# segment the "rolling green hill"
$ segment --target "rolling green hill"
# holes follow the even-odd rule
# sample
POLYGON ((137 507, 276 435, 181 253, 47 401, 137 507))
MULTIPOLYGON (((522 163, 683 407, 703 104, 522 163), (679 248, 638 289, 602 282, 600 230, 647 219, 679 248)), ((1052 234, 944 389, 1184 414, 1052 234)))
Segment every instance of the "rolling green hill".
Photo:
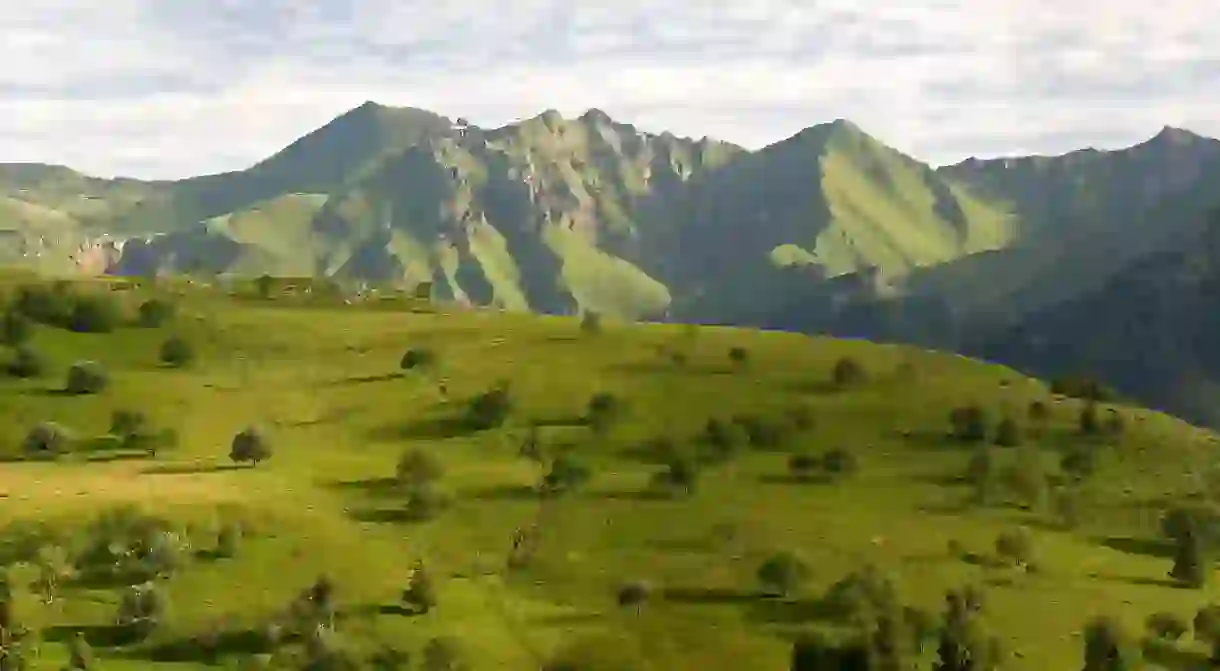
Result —
POLYGON ((1146 616, 1190 622, 1198 608, 1220 597, 1214 585, 1185 589, 1167 578, 1174 546, 1161 538, 1160 517, 1179 506, 1208 504, 1214 495, 1214 434, 1133 406, 1093 406, 1049 393, 1044 384, 1001 367, 911 348, 734 329, 604 323, 478 310, 390 297, 347 304, 338 296, 274 286, 266 298, 239 282, 229 294, 171 279, 132 288, 125 282, 21 288, 5 280, 10 303, 48 323, 3 330, 27 352, 0 382, 0 499, 4 613, 31 632, 20 647, 34 669, 62 669, 78 631, 101 669, 308 668, 517 669, 792 669, 793 642, 817 634, 836 647, 872 635, 868 649, 928 668, 942 638, 983 654, 995 639, 1004 670, 1079 669, 1094 617, 1114 617, 1122 639, 1166 669, 1204 665, 1207 630, 1175 640, 1140 638, 1146 616), (943 620, 946 592, 969 587, 982 594, 981 609, 943 620), (106 375, 102 387, 88 366, 69 377, 74 363, 95 360, 106 375), (1079 418, 1091 407, 1100 423, 1085 432, 1079 418), (980 422, 961 417, 977 405, 980 422))

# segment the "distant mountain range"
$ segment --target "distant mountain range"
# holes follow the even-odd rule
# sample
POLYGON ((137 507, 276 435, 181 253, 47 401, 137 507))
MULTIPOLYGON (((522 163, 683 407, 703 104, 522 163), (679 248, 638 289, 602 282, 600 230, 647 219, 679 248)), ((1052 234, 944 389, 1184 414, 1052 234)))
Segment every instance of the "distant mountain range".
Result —
MULTIPOLYGON (((1176 286, 1175 310, 1201 310, 1209 285, 1172 282, 1174 258, 1201 264, 1209 209, 1220 205, 1220 141, 1168 127, 1141 144, 1115 151, 1082 150, 1059 156, 972 160, 935 169, 885 145, 845 119, 818 125, 755 152, 720 141, 644 133, 595 109, 573 119, 551 111, 497 129, 468 128, 428 111, 369 104, 355 108, 247 170, 172 181, 91 178, 61 166, 0 163, 0 262, 62 272, 322 275, 404 285, 430 280, 441 294, 472 303, 557 313, 593 310, 619 317, 744 324, 912 342, 991 355, 1050 371, 1088 369, 1176 409, 1187 408, 1179 388, 1210 389, 1211 378, 1191 360, 1191 380, 1172 372, 1156 378, 1115 362, 1120 350, 1137 359, 1163 329, 1174 331, 1186 313, 1159 313, 1138 335, 1094 332, 1138 313, 1125 296, 1157 296, 1176 286), (1041 338, 1064 343, 1055 357, 1029 344, 1041 338)), ((1191 327, 1214 333, 1196 318, 1191 327)))

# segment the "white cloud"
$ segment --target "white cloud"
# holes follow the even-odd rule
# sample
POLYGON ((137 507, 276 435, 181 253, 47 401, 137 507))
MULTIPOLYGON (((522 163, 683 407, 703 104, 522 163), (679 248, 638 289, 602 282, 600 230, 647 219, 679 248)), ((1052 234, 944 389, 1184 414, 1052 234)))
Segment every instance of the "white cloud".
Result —
POLYGON ((43 0, 0 7, 0 120, 0 161, 61 162, 92 173, 163 177, 245 167, 363 100, 421 107, 491 126, 554 108, 573 115, 593 106, 646 129, 720 138, 755 147, 780 139, 806 126, 845 116, 903 151, 935 163, 1015 152, 1055 153, 1087 145, 1110 147, 1141 141, 1166 123, 1220 136, 1220 23, 1209 0, 1163 0, 1153 5, 1108 0, 973 2, 966 0, 780 0, 619 0, 615 3, 548 0, 469 0, 451 4, 410 0, 43 0))

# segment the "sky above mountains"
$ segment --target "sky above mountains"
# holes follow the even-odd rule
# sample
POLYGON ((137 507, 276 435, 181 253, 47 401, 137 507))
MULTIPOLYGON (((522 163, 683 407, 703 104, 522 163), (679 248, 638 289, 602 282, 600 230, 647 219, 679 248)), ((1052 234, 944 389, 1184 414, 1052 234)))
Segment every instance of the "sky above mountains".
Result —
POLYGON ((174 177, 246 167, 364 100, 424 108, 491 127, 552 108, 573 116, 593 106, 647 130, 716 137, 754 148, 786 137, 806 126, 843 117, 917 158, 940 164, 975 156, 1060 152, 1087 146, 1107 148, 1133 144, 1169 124, 1220 137, 1220 22, 1210 0, 1161 0, 1152 4, 1107 0, 978 2, 967 0, 618 0, 614 3, 540 0, 468 0, 451 3, 391 0, 41 0, 0 6, 0 160, 61 163, 102 176, 174 177))

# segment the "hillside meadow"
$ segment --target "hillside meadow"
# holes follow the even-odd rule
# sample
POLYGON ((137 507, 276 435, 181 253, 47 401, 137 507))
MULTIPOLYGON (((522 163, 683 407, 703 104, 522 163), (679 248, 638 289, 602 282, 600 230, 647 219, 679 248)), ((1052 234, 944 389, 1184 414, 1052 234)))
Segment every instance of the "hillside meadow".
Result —
POLYGON ((1172 669, 1206 665, 1207 635, 1188 633, 1177 641, 1143 641, 1148 616, 1170 613, 1189 625, 1199 609, 1220 598, 1211 584, 1190 589, 1169 578, 1175 546, 1161 533, 1163 515, 1183 502, 1208 502, 1215 436, 1158 413, 1051 394, 1045 384, 1001 367, 917 349, 745 330, 630 324, 464 309, 405 298, 348 301, 323 292, 231 290, 178 281, 51 284, 5 278, 8 375, 0 384, 0 561, 8 566, 9 609, 28 668, 60 669, 87 646, 95 669, 298 668, 795 670, 792 660, 793 642, 817 633, 832 647, 883 621, 902 624, 904 658, 931 669, 949 590, 983 595, 969 625, 994 639, 1002 668, 1023 671, 1082 668, 1088 622, 1111 616, 1145 657, 1172 669), (1082 411, 1098 420, 1082 431, 1082 411))

